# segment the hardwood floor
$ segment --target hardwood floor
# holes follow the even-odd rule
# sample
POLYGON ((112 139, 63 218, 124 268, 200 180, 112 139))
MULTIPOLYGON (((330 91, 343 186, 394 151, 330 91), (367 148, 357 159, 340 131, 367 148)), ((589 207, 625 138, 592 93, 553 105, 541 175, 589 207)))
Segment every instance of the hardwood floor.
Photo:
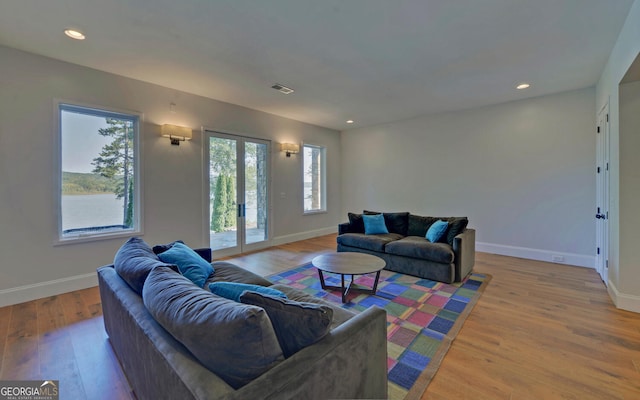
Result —
MULTIPOLYGON (((640 315, 615 309, 595 270, 487 254, 477 253, 474 271, 493 275, 491 281, 451 347, 423 399, 640 399, 640 315)), ((7 307, 0 308, 0 380, 19 379, 56 379, 60 381, 61 399, 130 399, 134 397, 107 340, 102 320, 99 294, 96 287, 7 307)), ((303 264, 319 254, 335 251, 335 234, 271 248, 227 259, 260 274, 267 275, 303 264)))

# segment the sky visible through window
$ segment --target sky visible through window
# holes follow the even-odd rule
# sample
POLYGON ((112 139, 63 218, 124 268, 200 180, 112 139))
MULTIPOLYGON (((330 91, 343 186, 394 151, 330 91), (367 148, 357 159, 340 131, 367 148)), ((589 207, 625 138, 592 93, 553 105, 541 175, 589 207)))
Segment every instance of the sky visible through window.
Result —
POLYGON ((104 117, 88 115, 62 110, 61 115, 61 122, 63 129, 62 152, 62 171, 69 172, 88 173, 92 173, 94 167, 91 163, 100 153, 103 146, 109 143, 112 139, 99 135, 97 130, 108 126, 104 117))

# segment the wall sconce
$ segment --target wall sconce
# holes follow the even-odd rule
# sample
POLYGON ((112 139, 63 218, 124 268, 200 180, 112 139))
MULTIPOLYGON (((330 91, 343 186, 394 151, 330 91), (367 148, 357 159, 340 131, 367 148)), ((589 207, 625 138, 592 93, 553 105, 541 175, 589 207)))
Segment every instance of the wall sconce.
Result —
POLYGON ((169 137, 172 145, 179 145, 180 141, 192 140, 192 129, 188 127, 184 127, 173 125, 167 124, 161 125, 161 135, 164 137, 169 137))
POLYGON ((298 144, 286 143, 281 143, 280 147, 282 152, 286 152, 286 157, 290 157, 292 155, 290 154, 295 154, 299 153, 299 146, 298 144))

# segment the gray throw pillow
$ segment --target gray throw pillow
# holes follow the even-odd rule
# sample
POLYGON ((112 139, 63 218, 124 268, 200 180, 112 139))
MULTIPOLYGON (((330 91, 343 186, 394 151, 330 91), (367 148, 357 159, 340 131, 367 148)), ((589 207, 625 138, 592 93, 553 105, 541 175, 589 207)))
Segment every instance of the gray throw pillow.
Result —
POLYGON ((284 359, 279 343, 269 318, 264 309, 235 302, 215 295, 194 285, 186 278, 168 268, 160 267, 152 270, 145 283, 142 295, 145 306, 160 325, 179 341, 207 368, 213 372, 235 389, 242 387, 271 368, 284 359))
POLYGON ((152 250, 150 246, 139 237, 132 237, 123 244, 116 254, 114 260, 114 267, 119 276, 135 291, 141 295, 145 280, 152 269, 158 266, 167 266, 178 272, 178 267, 173 265, 162 262, 152 250))
POLYGON ((250 291, 245 291, 240 297, 240 302, 261 307, 266 311, 272 323, 281 347, 286 358, 321 339, 329 332, 333 316, 333 309, 329 306, 312 303, 300 302, 250 291))

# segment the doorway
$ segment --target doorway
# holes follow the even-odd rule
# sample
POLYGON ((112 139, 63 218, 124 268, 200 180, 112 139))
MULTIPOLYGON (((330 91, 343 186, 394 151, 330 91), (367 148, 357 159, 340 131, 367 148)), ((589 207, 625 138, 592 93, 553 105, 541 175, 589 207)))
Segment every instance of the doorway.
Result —
POLYGON ((597 138, 596 149, 597 155, 596 178, 596 237, 596 269, 604 283, 608 285, 609 243, 609 178, 610 174, 609 157, 610 152, 609 147, 609 103, 608 101, 599 112, 597 116, 597 138))
POLYGON ((206 150, 206 181, 208 209, 208 229, 210 246, 216 257, 227 256, 266 247, 270 245, 269 212, 269 163, 270 141, 205 130, 206 150))

